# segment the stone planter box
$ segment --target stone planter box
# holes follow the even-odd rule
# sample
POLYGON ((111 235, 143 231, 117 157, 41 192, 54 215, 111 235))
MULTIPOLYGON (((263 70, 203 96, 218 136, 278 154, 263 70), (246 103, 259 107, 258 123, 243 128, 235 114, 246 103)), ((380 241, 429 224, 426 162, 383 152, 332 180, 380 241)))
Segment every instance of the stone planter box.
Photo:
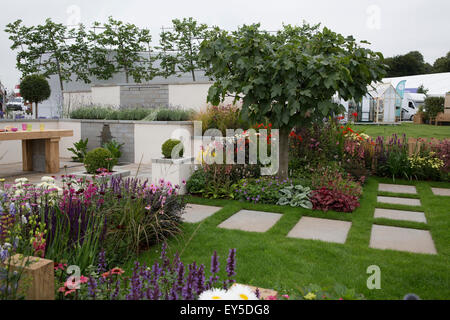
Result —
MULTIPOLYGON (((100 176, 96 175, 96 179, 102 179, 109 180, 113 177, 118 178, 118 177, 122 177, 122 178, 130 176, 131 172, 130 171, 120 170, 114 170, 111 175, 104 176, 100 176)), ((89 174, 84 171, 82 172, 78 172, 72 173, 76 178, 81 179, 93 180, 94 176, 93 174, 89 174)))
POLYGON ((164 179, 164 181, 169 181, 174 185, 178 184, 180 188, 179 194, 186 194, 186 187, 183 183, 182 184, 183 180, 187 181, 193 173, 194 165, 194 157, 187 158, 171 159, 160 158, 156 159, 152 159, 152 183, 159 183, 160 179, 164 179))

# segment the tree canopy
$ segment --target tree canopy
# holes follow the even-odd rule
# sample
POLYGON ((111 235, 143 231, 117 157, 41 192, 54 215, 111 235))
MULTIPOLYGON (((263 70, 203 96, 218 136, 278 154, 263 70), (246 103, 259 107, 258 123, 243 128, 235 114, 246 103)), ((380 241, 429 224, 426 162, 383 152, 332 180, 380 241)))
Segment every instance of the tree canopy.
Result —
POLYGON ((234 32, 220 31, 201 43, 200 55, 206 66, 206 74, 216 81, 209 90, 208 101, 216 105, 228 95, 234 95, 235 100, 242 100, 243 104, 241 113, 244 119, 249 119, 256 122, 262 122, 269 119, 274 128, 280 128, 280 168, 282 177, 287 175, 287 146, 288 136, 292 128, 297 125, 307 125, 313 121, 342 111, 342 107, 332 102, 333 94, 338 93, 344 100, 359 99, 367 93, 367 86, 373 82, 381 80, 384 76, 386 67, 382 62, 383 57, 381 53, 373 51, 357 43, 353 37, 345 37, 326 28, 320 29, 319 25, 312 26, 307 24, 300 26, 285 25, 282 30, 272 33, 261 30, 259 24, 245 25, 234 32))
POLYGON ((385 62, 389 67, 387 75, 389 77, 394 77, 415 75, 433 73, 450 72, 450 51, 446 56, 436 59, 433 65, 430 64, 424 61, 423 55, 418 51, 412 51, 404 55, 397 55, 393 57, 386 58, 385 62))
POLYGON ((21 95, 24 99, 29 101, 35 103, 36 109, 35 117, 38 118, 38 104, 43 101, 50 97, 51 91, 49 84, 45 77, 42 75, 33 74, 35 75, 29 75, 23 78, 20 84, 20 91, 21 95))

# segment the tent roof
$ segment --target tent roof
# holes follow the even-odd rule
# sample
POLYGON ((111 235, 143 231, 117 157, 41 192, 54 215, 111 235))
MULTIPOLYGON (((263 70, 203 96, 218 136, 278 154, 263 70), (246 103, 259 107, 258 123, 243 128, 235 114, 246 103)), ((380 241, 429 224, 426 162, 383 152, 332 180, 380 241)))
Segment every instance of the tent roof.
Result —
POLYGON ((406 80, 405 88, 417 88, 422 85, 428 90, 429 88, 428 95, 436 95, 443 96, 450 91, 450 72, 445 73, 426 74, 420 75, 408 76, 388 78, 383 79, 383 82, 387 83, 391 83, 395 88, 400 81, 406 80))

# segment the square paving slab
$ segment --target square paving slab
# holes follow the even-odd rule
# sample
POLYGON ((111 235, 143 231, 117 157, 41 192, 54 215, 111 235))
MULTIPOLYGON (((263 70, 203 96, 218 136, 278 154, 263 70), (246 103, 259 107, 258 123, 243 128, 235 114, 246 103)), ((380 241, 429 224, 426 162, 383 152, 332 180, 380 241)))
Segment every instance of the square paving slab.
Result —
POLYGON ((402 185, 390 184, 386 184, 380 183, 378 189, 380 191, 398 193, 417 194, 417 191, 415 186, 402 185))
POLYGON ((221 209, 223 208, 219 207, 211 206, 192 204, 187 204, 185 212, 182 217, 183 221, 185 222, 192 223, 196 223, 201 221, 207 218, 215 213, 221 209))
POLYGON ((395 220, 401 220, 408 221, 421 222, 426 223, 425 213, 421 212, 410 211, 398 210, 388 209, 376 208, 375 211, 374 217, 377 218, 385 218, 395 220))
POLYGON ((266 232, 281 218, 282 214, 266 212, 255 211, 247 210, 241 210, 217 226, 220 228, 233 229, 254 232, 266 232))
POLYGON ((429 231, 425 230, 395 227, 389 226, 373 225, 371 234, 370 243, 371 248, 405 251, 416 253, 437 254, 435 246, 429 231))
POLYGON ((450 196, 450 189, 448 188, 431 188, 433 193, 436 195, 443 196, 450 196))
POLYGON ((330 242, 341 243, 345 243, 349 229, 350 231, 351 222, 336 220, 318 218, 308 217, 302 217, 300 220, 288 234, 287 237, 296 238, 319 240, 330 242))
POLYGON ((377 202, 383 203, 396 204, 406 205, 413 206, 420 206, 421 204, 420 200, 419 199, 407 198, 391 197, 385 196, 377 196, 377 202))

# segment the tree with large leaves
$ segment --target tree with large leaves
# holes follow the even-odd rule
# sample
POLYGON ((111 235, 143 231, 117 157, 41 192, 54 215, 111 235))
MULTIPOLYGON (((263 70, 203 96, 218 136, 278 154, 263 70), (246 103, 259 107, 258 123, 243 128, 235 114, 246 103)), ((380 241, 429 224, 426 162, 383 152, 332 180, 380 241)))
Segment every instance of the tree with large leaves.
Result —
POLYGON ((256 122, 271 121, 273 127, 280 130, 279 176, 286 178, 288 174, 288 148, 289 134, 294 126, 308 126, 315 121, 321 121, 330 114, 342 112, 342 107, 332 102, 332 98, 337 92, 344 100, 360 100, 367 92, 367 86, 373 82, 381 80, 386 73, 382 54, 366 48, 368 42, 357 43, 353 37, 345 37, 326 28, 320 29, 319 25, 312 26, 307 24, 300 26, 285 25, 279 32, 271 33, 261 30, 259 24, 244 26, 233 32, 222 31, 201 42, 200 55, 206 66, 206 72, 216 83, 209 89, 208 101, 215 105, 224 100, 227 95, 234 95, 235 101, 242 100, 243 104, 241 114, 243 118, 256 122))

